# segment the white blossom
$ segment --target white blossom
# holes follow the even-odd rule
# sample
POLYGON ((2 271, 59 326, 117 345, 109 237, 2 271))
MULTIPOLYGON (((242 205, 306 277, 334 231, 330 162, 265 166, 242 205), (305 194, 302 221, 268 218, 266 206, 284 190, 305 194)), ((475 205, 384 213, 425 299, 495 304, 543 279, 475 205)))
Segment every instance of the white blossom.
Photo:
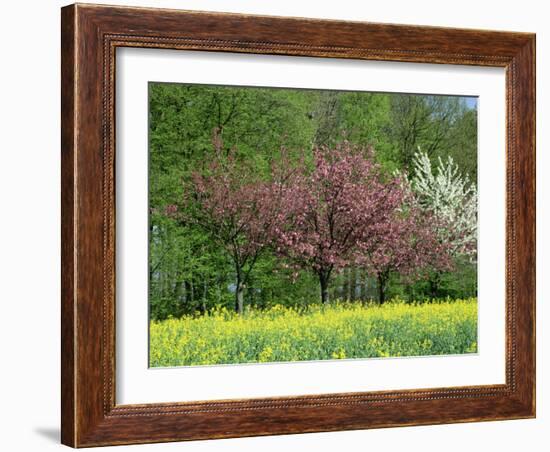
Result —
POLYGON ((477 227, 477 189, 475 183, 471 183, 467 175, 462 176, 457 166, 450 155, 445 163, 440 157, 434 172, 429 156, 419 148, 414 157, 414 175, 409 182, 416 196, 417 201, 422 209, 432 214, 442 224, 438 228, 438 236, 450 245, 452 254, 457 255, 464 255, 472 259, 476 259, 477 227))

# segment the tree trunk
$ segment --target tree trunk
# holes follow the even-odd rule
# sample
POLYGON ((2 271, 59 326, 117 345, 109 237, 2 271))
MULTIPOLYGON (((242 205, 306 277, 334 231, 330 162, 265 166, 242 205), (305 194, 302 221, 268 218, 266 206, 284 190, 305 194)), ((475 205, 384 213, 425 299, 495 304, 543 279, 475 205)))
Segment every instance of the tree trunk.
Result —
POLYGON ((191 294, 191 285, 189 281, 187 279, 184 283, 184 296, 185 302, 189 305, 190 305, 192 301, 191 294))
POLYGON ((378 300, 380 305, 382 305, 385 301, 385 293, 387 278, 382 275, 378 275, 378 300))
POLYGON ((205 278, 203 281, 203 293, 200 311, 201 311, 202 315, 206 313, 206 308, 207 288, 207 283, 205 278))
POLYGON ((329 298, 328 285, 329 279, 328 275, 326 275, 322 273, 319 274, 319 275, 321 291, 321 301, 323 305, 328 304, 329 302, 329 298))
POLYGON ((244 298, 244 285, 242 281, 238 277, 237 281, 236 288, 235 296, 236 294, 236 299, 235 310, 238 314, 242 314, 243 312, 244 298))
POLYGON ((430 297, 432 300, 437 298, 439 290, 440 282, 440 278, 441 276, 439 272, 437 272, 432 276, 429 281, 430 287, 430 297))
POLYGON ((365 301, 367 297, 366 277, 364 273, 364 271, 360 271, 359 277, 360 291, 360 297, 361 301, 365 301))
POLYGON ((178 282, 178 280, 174 283, 173 294, 173 299, 177 300, 182 303, 184 297, 183 296, 183 281, 179 280, 178 282))
POLYGON ((352 301, 356 301, 357 297, 357 268, 353 266, 350 270, 350 300, 352 301))
POLYGON ((430 280, 430 297, 433 301, 436 297, 437 299, 438 286, 437 284, 434 280, 430 280))
POLYGON ((349 277, 349 269, 345 268, 342 273, 343 281, 343 292, 342 297, 343 301, 347 301, 349 298, 349 294, 350 290, 349 285, 350 280, 349 277))

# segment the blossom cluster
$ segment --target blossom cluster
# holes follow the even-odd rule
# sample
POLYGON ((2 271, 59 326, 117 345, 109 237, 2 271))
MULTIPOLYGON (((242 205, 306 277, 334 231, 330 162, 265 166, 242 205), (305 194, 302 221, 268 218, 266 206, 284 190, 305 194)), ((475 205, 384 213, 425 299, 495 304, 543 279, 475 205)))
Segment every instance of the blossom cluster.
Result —
MULTIPOLYGON (((460 223, 460 218, 442 215, 439 207, 428 209, 424 208, 429 191, 427 185, 440 184, 439 179, 431 177, 427 168, 424 176, 411 184, 403 175, 387 175, 376 162, 373 148, 360 148, 345 141, 331 148, 322 146, 313 149, 311 154, 292 159, 284 149, 272 163, 268 177, 256 174, 238 154, 235 149, 224 149, 219 132, 215 130, 213 137, 215 156, 202 171, 195 172, 185 187, 184 198, 185 209, 180 212, 175 205, 166 206, 166 214, 185 222, 198 224, 227 251, 234 265, 237 278, 237 311, 242 311, 242 290, 260 254, 267 249, 280 256, 285 264, 312 271, 319 277, 322 301, 328 301, 328 285, 333 274, 348 266, 361 266, 377 277, 382 289, 390 274, 396 272, 409 278, 418 277, 424 268, 448 269, 451 265, 450 252, 457 240, 441 236, 442 225, 452 221, 460 223)), ((427 164, 419 158, 417 165, 422 169, 427 164)))

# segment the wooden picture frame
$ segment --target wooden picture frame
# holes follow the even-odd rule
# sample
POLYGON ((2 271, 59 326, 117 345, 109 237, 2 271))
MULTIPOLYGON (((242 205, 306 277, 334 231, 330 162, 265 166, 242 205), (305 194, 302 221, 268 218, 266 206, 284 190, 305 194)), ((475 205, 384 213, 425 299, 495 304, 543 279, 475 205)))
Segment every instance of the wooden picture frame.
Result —
POLYGON ((62 8, 62 369, 62 443, 75 447, 187 440, 461 422, 527 418, 535 417, 535 34, 321 20, 76 4, 62 8), (502 67, 506 69, 506 384, 499 385, 334 394, 307 396, 134 405, 115 404, 115 122, 115 50, 119 47, 138 47, 303 56, 502 67))

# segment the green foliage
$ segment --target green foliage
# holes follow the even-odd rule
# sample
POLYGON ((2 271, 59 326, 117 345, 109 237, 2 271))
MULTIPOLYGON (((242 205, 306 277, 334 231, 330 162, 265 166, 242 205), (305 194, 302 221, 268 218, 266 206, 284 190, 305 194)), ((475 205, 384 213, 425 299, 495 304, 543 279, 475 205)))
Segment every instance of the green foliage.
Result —
POLYGON ((469 176, 471 180, 477 180, 477 117, 476 110, 468 109, 463 98, 451 96, 391 95, 390 123, 387 128, 387 134, 393 149, 393 160, 398 163, 399 169, 412 173, 414 156, 419 146, 435 162, 439 156, 445 161, 450 154, 461 166, 461 170, 469 176))
POLYGON ((307 308, 289 308, 279 305, 263 310, 249 308, 245 315, 240 316, 225 309, 213 310, 202 316, 186 316, 180 319, 169 319, 161 322, 153 321, 150 325, 150 367, 265 362, 319 360, 336 359, 460 354, 477 352, 477 299, 436 302, 410 305, 397 298, 382 306, 342 303, 335 303, 329 306, 311 306, 307 308))
MULTIPOLYGON (((426 150, 432 160, 452 155, 462 172, 477 180, 477 112, 467 108, 461 98, 446 96, 423 96, 375 93, 151 83, 149 87, 149 198, 150 218, 149 285, 150 317, 157 320, 206 312, 214 308, 231 307, 234 302, 235 271, 226 255, 198 226, 178 224, 164 214, 168 205, 181 205, 184 183, 194 171, 203 171, 212 154, 212 130, 219 128, 226 151, 234 148, 246 171, 265 177, 273 160, 283 145, 291 156, 320 144, 335 144, 345 138, 354 144, 375 146, 377 158, 386 171, 407 170, 417 145, 426 150)), ((260 308, 269 308, 278 304, 301 307, 315 303, 318 298, 318 281, 305 272, 285 267, 282 261, 265 252, 256 264, 245 292, 246 304, 260 308)), ((348 269, 335 276, 331 285, 331 297, 349 300, 367 300, 374 297, 373 279, 353 269, 348 269)), ((436 296, 475 296, 476 268, 465 265, 463 270, 442 275, 436 296)), ((389 294, 401 295, 409 299, 431 295, 428 282, 419 283, 411 288, 394 276, 388 287, 389 294)))

